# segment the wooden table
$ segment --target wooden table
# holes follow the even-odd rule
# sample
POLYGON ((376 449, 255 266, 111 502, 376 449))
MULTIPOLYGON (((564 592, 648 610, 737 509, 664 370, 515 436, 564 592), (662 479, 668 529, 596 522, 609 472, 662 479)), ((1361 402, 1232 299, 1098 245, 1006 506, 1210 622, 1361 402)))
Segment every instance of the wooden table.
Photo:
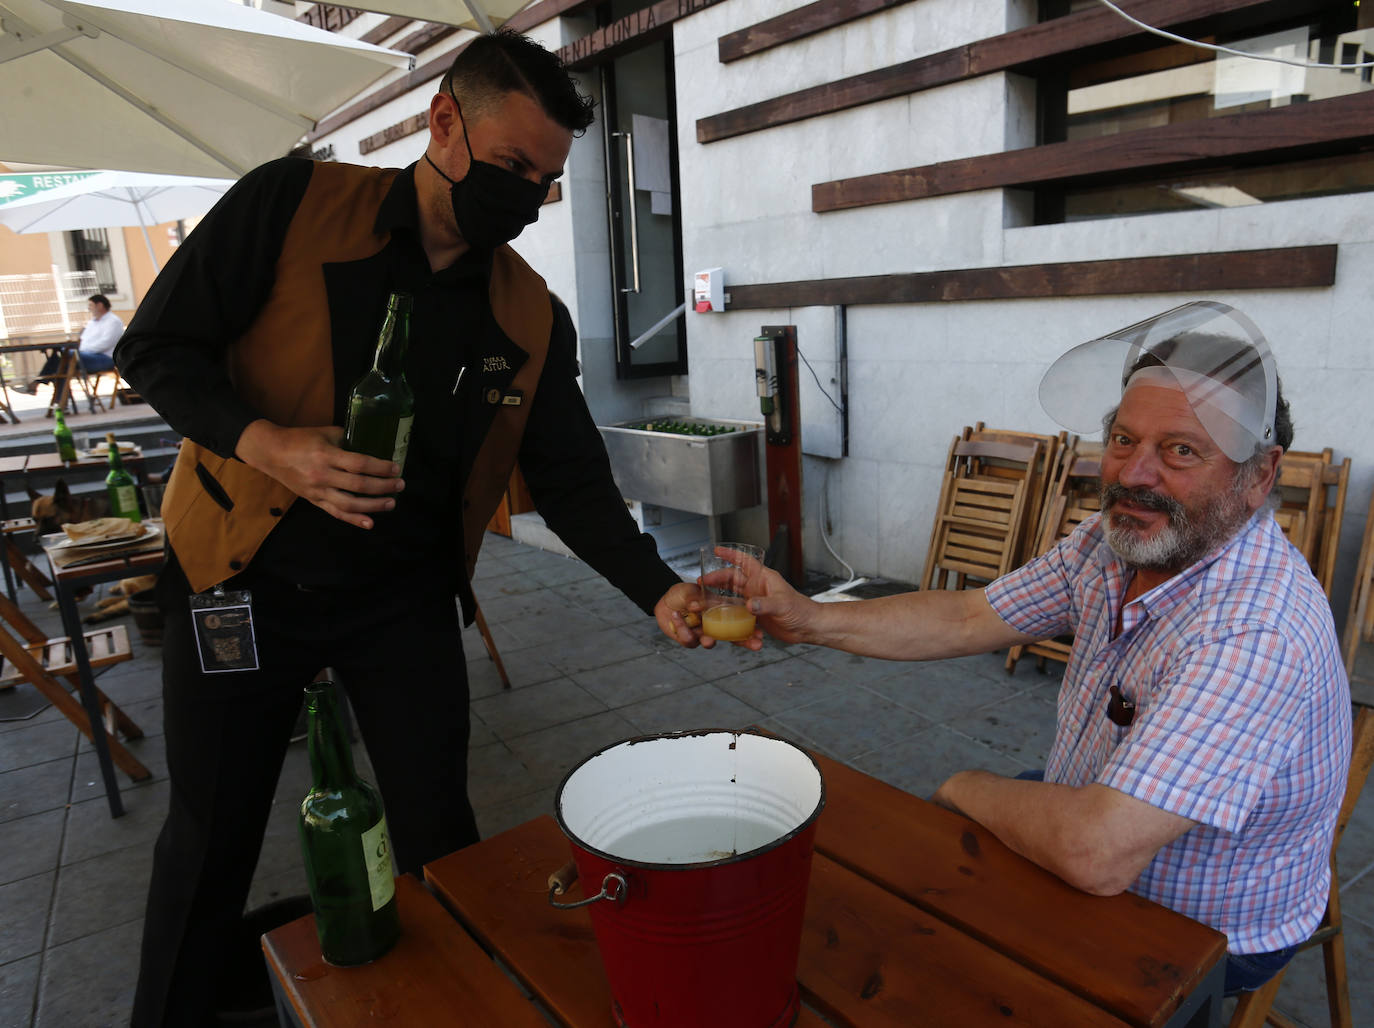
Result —
MULTIPOLYGON (((10 515, 6 494, 10 483, 22 480, 27 491, 31 476, 42 473, 63 471, 82 472, 108 468, 108 457, 86 456, 78 449, 78 459, 64 462, 55 451, 0 457, 0 521, 9 521, 10 515)), ((7 594, 12 601, 16 601, 16 592, 13 574, 15 567, 27 572, 27 559, 12 547, 6 534, 4 544, 0 546, 0 564, 3 568, 7 594)), ((146 469, 141 449, 136 449, 127 453, 121 452, 121 458, 141 486, 146 483, 146 469)), ((47 596, 27 573, 22 575, 40 597, 46 600, 47 596)))
MULTIPOLYGON (((1202 1026, 1219 1024, 1226 938, 1212 929, 1131 894, 1102 899, 1079 892, 1012 852, 975 823, 826 758, 817 758, 826 780, 827 807, 819 823, 798 972, 804 1003, 798 1026, 1065 1026, 1202 1026)), ((411 877, 397 880, 404 939, 390 954, 362 968, 340 969, 323 965, 310 916, 264 936, 264 949, 277 987, 282 1024, 353 1028, 382 1015, 399 1024, 540 1025, 545 1017, 570 1028, 611 1028, 610 994, 586 910, 558 911, 547 905, 545 878, 567 860, 570 846, 551 817, 546 815, 426 866, 427 891, 411 877), (476 957, 488 951, 533 998, 528 1000, 493 961, 476 957)))
MULTIPOLYGON (((79 377, 87 393, 89 410, 94 413, 100 401, 94 397, 85 373, 76 356, 81 340, 68 338, 64 335, 46 342, 34 341, 0 344, 0 356, 24 352, 61 351, 61 361, 53 376, 60 381, 54 387, 47 413, 50 417, 54 409, 65 409, 70 393, 70 381, 72 377, 79 377)), ((0 412, 9 417, 12 423, 18 424, 20 420, 13 410, 9 400, 8 384, 5 380, 2 365, 0 365, 0 412)))
MULTIPOLYGON (((81 619, 74 593, 83 588, 136 575, 157 573, 165 562, 165 534, 163 546, 153 550, 112 556, 95 562, 60 568, 48 557, 64 629, 69 637, 77 670, 81 698, 92 728, 91 733, 112 817, 120 817, 125 813, 111 755, 111 739, 103 727, 102 714, 83 634, 81 619)), ((151 773, 134 759, 135 768, 128 773, 137 781, 147 777, 151 773)))

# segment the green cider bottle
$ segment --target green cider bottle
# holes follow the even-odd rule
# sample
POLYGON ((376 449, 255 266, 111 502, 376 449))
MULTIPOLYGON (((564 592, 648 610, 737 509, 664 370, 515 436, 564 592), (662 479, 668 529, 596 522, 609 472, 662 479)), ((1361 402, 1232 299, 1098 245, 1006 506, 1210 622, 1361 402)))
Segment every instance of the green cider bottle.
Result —
POLYGON ((380 330, 372 368, 355 383, 350 393, 345 426, 344 448, 394 462, 403 470, 414 416, 414 396, 404 374, 404 359, 409 341, 409 327, 412 299, 408 294, 390 293, 387 311, 380 330))
POLYGON ((55 423, 53 433, 60 458, 63 462, 71 462, 77 460, 77 454, 73 435, 70 428, 66 425, 63 410, 59 407, 55 412, 55 423))
POLYGON ((316 682, 307 687, 308 749, 314 784, 301 805, 298 827, 322 955, 328 963, 346 967, 372 961, 387 952, 397 941, 400 931, 391 858, 382 803, 376 790, 356 774, 334 683, 316 682))
POLYGON ((123 466, 114 433, 106 433, 109 470, 106 480, 107 490, 112 516, 127 518, 135 522, 140 522, 141 518, 136 487, 133 477, 123 466))

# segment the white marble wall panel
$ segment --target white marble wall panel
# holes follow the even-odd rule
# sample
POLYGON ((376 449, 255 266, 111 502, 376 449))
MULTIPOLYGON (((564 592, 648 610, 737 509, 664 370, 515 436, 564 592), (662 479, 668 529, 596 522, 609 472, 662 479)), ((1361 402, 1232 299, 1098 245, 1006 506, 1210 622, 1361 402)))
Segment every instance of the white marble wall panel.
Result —
POLYGON ((839 278, 997 265, 1002 233, 1002 199, 1000 191, 972 193, 815 214, 817 228, 813 236, 823 256, 825 278, 839 278))
MULTIPOLYGON (((1371 329, 1374 318, 1371 313, 1374 273, 1374 242, 1342 243, 1338 251, 1337 272, 1337 287, 1331 303, 1330 342, 1327 353, 1329 369, 1367 370, 1374 369, 1374 333, 1371 329)), ((1366 401, 1366 408, 1374 406, 1366 401)))
POLYGON ((825 259, 816 216, 808 210, 789 215, 743 222, 701 225, 685 222, 683 229, 684 273, 688 276, 701 269, 719 267, 724 269, 727 293, 734 282, 751 283, 816 279, 823 276, 825 259))
POLYGON ((922 466, 899 465, 883 465, 879 478, 877 539, 879 551, 876 573, 895 580, 916 583, 920 581, 929 543, 929 537, 938 502, 941 476, 922 466))
POLYGON ((1005 13, 1000 4, 970 3, 957 0, 916 0, 910 3, 858 20, 831 32, 839 38, 843 49, 839 75, 847 76, 904 63, 918 57, 940 52, 1005 31, 1005 13))
POLYGON ((829 509, 829 542, 839 557, 852 568, 857 576, 872 575, 879 562, 879 506, 881 482, 884 466, 875 461, 851 458, 840 461, 804 458, 802 477, 806 495, 803 510, 803 548, 808 568, 822 570, 841 578, 846 576, 843 566, 826 549, 822 533, 826 503, 829 509))
POLYGON ((830 177, 831 157, 828 132, 817 120, 810 120, 705 145, 697 143, 691 126, 679 125, 679 163, 684 222, 695 226, 744 221, 811 209, 811 184, 830 177))
POLYGON ((1264 248, 1342 242, 1374 242, 1374 207, 1367 193, 1313 198, 1235 208, 1204 209, 1011 229, 1006 234, 1006 265, 1264 248))
POLYGON ((720 4, 674 24, 674 31, 679 73, 681 113, 689 121, 846 77, 897 64, 1003 32, 1006 14, 999 4, 971 4, 957 0, 915 0, 909 3, 725 65, 719 61, 718 37, 782 13, 766 3, 720 4), (708 84, 709 88, 683 88, 688 83, 708 84))

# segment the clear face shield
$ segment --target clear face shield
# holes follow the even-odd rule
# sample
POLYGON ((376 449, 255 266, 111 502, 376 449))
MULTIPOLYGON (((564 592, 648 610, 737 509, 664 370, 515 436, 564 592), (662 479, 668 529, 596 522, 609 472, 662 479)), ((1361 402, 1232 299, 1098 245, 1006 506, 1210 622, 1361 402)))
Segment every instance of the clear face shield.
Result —
POLYGON ((1100 432, 1103 417, 1118 401, 1129 382, 1149 382, 1181 389, 1206 433, 1228 457, 1239 464, 1252 456, 1258 444, 1277 445, 1274 430, 1277 389, 1276 365, 1263 333, 1241 312, 1220 302, 1195 301, 1074 347, 1056 360, 1041 380, 1038 397, 1045 412, 1063 427, 1084 434, 1100 432))

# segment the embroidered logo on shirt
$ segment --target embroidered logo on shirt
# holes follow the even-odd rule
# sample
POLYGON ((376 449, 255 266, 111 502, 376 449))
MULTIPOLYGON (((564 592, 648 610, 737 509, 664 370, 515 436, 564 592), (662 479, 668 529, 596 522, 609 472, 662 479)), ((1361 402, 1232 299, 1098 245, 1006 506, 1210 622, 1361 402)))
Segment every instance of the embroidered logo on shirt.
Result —
POLYGON ((511 370, 504 357, 498 356, 483 358, 483 369, 484 373, 511 370))

